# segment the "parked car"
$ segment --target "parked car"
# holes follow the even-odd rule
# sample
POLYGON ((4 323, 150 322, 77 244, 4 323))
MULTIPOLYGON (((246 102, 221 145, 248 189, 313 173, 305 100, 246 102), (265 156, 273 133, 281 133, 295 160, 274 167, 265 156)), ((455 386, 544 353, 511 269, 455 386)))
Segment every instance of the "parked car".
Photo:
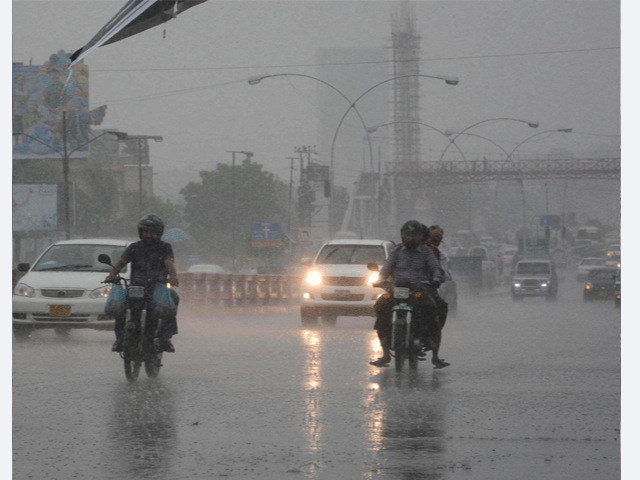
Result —
POLYGON ((513 301, 521 300, 526 296, 544 296, 548 301, 553 300, 557 297, 558 289, 558 278, 555 266, 551 260, 547 259, 526 259, 518 262, 514 270, 511 291, 513 301))
POLYGON ((335 325, 338 316, 375 316, 374 303, 383 291, 370 285, 377 280, 378 274, 367 269, 367 263, 376 263, 380 267, 384 264, 394 246, 393 242, 382 240, 352 239, 330 240, 322 246, 314 259, 304 259, 303 263, 310 267, 302 279, 300 296, 301 300, 301 320, 303 325, 308 326, 316 324, 319 316, 324 324, 335 325))
POLYGON ((596 268, 603 267, 605 266, 605 259, 598 257, 586 257, 579 262, 577 268, 576 274, 576 278, 578 281, 582 281, 586 279, 591 271, 596 268))
MULTIPOLYGON (((18 264, 18 270, 26 273, 18 282, 13 293, 13 331, 17 340, 26 340, 35 329, 53 329, 57 335, 64 336, 68 335, 71 329, 86 328, 101 330, 113 330, 115 320, 104 313, 105 302, 112 285, 102 284, 111 267, 97 261, 99 254, 108 254, 114 263, 122 254, 130 241, 111 239, 87 239, 85 240, 69 240, 57 242, 48 247, 31 267, 28 263, 18 264)), ((119 273, 126 278, 128 277, 128 266, 119 273)))
POLYGON ((618 269, 616 268, 597 268, 590 272, 583 290, 583 297, 584 301, 590 301, 599 299, 610 300, 615 297, 615 281, 618 269))

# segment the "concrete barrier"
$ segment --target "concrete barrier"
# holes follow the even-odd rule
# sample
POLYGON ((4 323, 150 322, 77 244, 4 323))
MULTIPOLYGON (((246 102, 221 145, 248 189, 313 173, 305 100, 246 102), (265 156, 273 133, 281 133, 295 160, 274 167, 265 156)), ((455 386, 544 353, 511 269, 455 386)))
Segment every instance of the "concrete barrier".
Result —
POLYGON ((275 305, 293 303, 299 299, 299 287, 301 279, 299 277, 282 275, 250 275, 228 274, 179 273, 181 305, 189 308, 204 309, 220 307, 275 305))

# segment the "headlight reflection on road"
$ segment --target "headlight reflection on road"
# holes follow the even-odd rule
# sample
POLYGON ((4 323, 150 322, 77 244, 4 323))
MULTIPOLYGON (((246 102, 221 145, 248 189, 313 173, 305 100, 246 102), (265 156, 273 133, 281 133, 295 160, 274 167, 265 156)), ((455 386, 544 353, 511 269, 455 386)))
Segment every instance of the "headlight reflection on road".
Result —
POLYGON ((321 353, 322 345, 320 332, 311 330, 303 330, 301 334, 306 353, 303 369, 303 378, 305 394, 304 400, 305 406, 305 436, 307 441, 308 447, 311 452, 317 453, 321 451, 322 429, 320 399, 320 395, 319 390, 322 384, 321 379, 321 353))

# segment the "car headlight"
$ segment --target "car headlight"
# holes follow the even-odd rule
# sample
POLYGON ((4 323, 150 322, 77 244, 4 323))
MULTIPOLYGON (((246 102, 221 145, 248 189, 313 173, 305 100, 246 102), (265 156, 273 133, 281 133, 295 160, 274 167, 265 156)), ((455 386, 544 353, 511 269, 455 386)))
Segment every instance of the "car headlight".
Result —
POLYGON ((367 284, 370 285, 377 282, 379 278, 379 273, 372 273, 369 277, 367 281, 367 284))
POLYGON ((547 287, 550 282, 543 282, 542 284, 541 282, 541 287, 547 287))
POLYGON ((35 289, 34 289, 26 284, 21 283, 17 284, 14 290, 14 295, 26 297, 34 297, 35 295, 35 289))
POLYGON ((322 275, 317 271, 312 271, 307 274, 305 280, 308 285, 314 286, 319 286, 322 282, 322 275))
POLYGON ((107 286, 100 287, 91 291, 88 296, 90 298, 107 298, 108 295, 112 288, 112 285, 105 285, 107 286))
POLYGON ((522 284, 515 282, 517 283, 513 283, 513 287, 519 288, 521 285, 522 284))

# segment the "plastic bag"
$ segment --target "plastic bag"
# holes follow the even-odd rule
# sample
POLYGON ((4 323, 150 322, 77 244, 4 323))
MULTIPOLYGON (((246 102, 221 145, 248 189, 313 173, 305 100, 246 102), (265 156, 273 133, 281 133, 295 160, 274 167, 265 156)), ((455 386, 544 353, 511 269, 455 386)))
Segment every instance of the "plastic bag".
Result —
POLYGON ((155 287, 152 301, 154 310, 158 315, 163 316, 175 315, 177 312, 177 307, 173 297, 171 294, 171 290, 163 283, 158 283, 155 287))
POLYGON ((124 287, 120 284, 113 284, 111 289, 108 295, 107 300, 105 306, 105 314, 110 315, 108 316, 116 317, 124 314, 126 307, 126 293, 124 287))

